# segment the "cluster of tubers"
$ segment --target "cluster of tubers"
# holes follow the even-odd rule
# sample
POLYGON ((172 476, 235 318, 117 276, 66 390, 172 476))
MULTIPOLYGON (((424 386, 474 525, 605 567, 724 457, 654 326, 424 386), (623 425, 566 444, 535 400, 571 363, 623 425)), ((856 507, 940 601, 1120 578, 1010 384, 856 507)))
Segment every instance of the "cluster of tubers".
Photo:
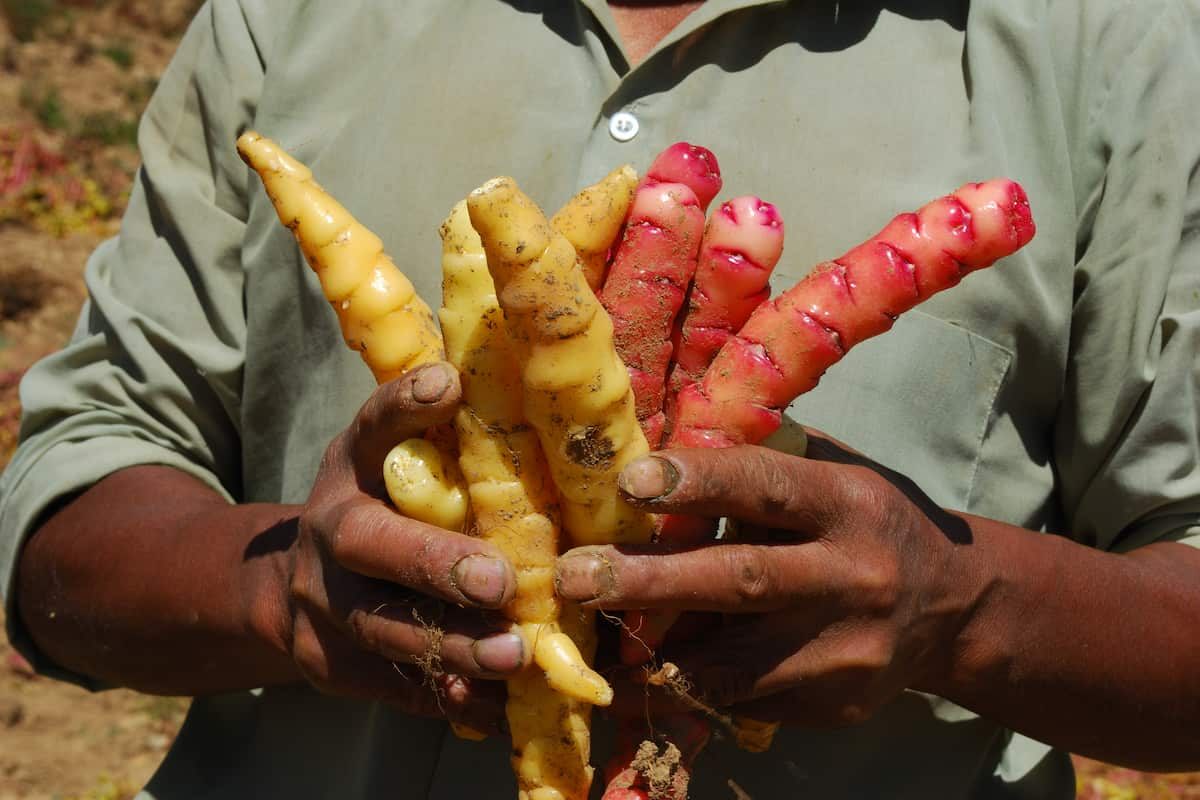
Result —
MULTIPOLYGON (((579 193, 550 219, 508 176, 487 181, 455 206, 441 227, 443 299, 436 317, 371 233, 314 181, 311 172, 270 140, 249 131, 238 139, 239 154, 258 174, 282 222, 291 229, 340 321, 343 335, 382 383, 425 363, 447 360, 459 370, 464 396, 452 427, 396 446, 384 467, 388 490, 400 513, 492 541, 506 554, 519 576, 516 596, 504 611, 534 657, 530 667, 509 679, 507 710, 519 796, 526 800, 584 800, 592 783, 589 724, 590 707, 611 704, 612 688, 591 666, 597 644, 593 613, 556 597, 553 583, 554 559, 569 547, 587 544, 701 541, 713 531, 713 521, 651 516, 624 503, 616 487, 623 466, 660 446, 708 447, 760 442, 779 425, 783 409, 858 341, 886 331, 898 314, 1024 245, 1035 233, 1027 199, 1018 184, 1004 179, 971 185, 890 222, 878 235, 769 300, 768 278, 783 249, 782 220, 773 206, 749 195, 727 201, 707 216, 707 207, 722 188, 716 160, 706 149, 680 142, 662 153, 641 179, 626 165, 579 193)), ((684 795, 687 764, 676 764, 667 779, 619 769, 609 799, 684 795)), ((662 639, 674 614, 631 617, 640 647, 622 646, 623 660, 638 664, 662 639)), ((744 720, 745 744, 758 750, 769 746, 773 726, 744 720)))

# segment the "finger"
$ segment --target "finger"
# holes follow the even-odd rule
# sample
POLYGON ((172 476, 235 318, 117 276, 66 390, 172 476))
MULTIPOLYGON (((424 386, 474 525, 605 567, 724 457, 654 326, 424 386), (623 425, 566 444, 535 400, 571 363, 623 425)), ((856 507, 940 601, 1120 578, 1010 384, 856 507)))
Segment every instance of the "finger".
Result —
POLYGON ((387 453, 397 444, 405 440, 423 436, 430 428, 450 421, 459 402, 461 394, 457 373, 450 364, 434 363, 413 369, 393 381, 380 385, 362 406, 349 429, 348 447, 359 475, 380 476, 387 453))
POLYGON ((801 680, 800 672, 810 667, 825 649, 824 643, 815 640, 828 633, 822 631, 823 622, 804 619, 790 612, 786 621, 779 620, 782 615, 764 615, 738 618, 730 623, 712 629, 702 643, 690 643, 674 647, 669 657, 698 695, 713 705, 725 707, 789 689, 801 680))
POLYGON ((435 673, 447 672, 472 677, 497 679, 510 675, 522 669, 531 655, 525 652, 524 640, 505 624, 489 624, 477 615, 465 613, 457 609, 443 609, 438 603, 412 604, 402 601, 398 603, 360 604, 349 610, 339 610, 332 617, 359 646, 393 661, 416 665, 435 673))
POLYGON ((330 532, 323 537, 323 546, 335 562, 349 571, 403 585, 421 594, 435 597, 459 605, 497 609, 511 600, 517 588, 513 568, 495 546, 483 540, 443 529, 401 516, 380 501, 359 494, 338 507, 339 512, 330 532))
MULTIPOLYGON (((733 625, 716 632, 708 646, 677 654, 677 665, 699 695, 718 707, 739 706, 739 712, 752 716, 763 713, 773 700, 781 703, 784 698, 805 703, 807 718, 837 723, 874 708, 904 686, 895 673, 896 660, 893 637, 881 626, 864 627, 851 621, 830 625, 809 621, 807 634, 804 629, 793 630, 791 621, 768 616, 745 625, 733 625)), ((757 717, 768 719, 794 719, 794 712, 781 709, 776 714, 757 717)))
POLYGON ((658 512, 733 518, 756 525, 806 531, 818 531, 837 518, 857 484, 850 481, 845 471, 847 467, 789 455, 762 447, 740 446, 720 449, 686 449, 663 451, 636 460, 625 468, 620 477, 620 487, 630 502, 658 512))
POLYGON ((715 544, 672 553, 608 546, 588 546, 569 551, 556 562, 556 587, 559 595, 590 607, 610 610, 667 608, 694 611, 710 611, 739 614, 777 610, 814 599, 834 590, 834 559, 828 547, 819 541, 785 545, 715 544))
POLYGON ((484 731, 499 732, 504 726, 504 696, 502 684, 492 682, 475 683, 466 678, 443 673, 430 675, 412 667, 401 666, 350 645, 335 627, 317 617, 300 612, 294 628, 293 656, 304 677, 316 688, 324 693, 384 702, 406 713, 450 719, 484 731))
POLYGON ((321 569, 298 571, 292 586, 294 602, 312 617, 325 620, 359 648, 397 662, 423 664, 435 670, 477 677, 501 677, 522 668, 528 660, 522 637, 510 632, 510 623, 499 618, 487 620, 478 612, 445 606, 441 601, 405 590, 387 581, 369 579, 323 562, 321 569))
POLYGON ((511 675, 526 666, 531 655, 525 652, 524 640, 505 626, 489 625, 480 618, 467 616, 452 608, 442 617, 411 607, 376 606, 355 608, 346 619, 347 628, 359 645, 394 661, 419 665, 434 672, 447 672, 472 677, 496 679, 511 675))

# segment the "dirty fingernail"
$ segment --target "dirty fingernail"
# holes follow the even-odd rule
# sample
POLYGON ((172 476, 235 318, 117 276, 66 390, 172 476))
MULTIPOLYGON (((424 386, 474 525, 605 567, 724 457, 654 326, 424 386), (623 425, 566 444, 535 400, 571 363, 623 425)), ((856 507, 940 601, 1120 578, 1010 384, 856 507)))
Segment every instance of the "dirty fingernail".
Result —
POLYGON ((494 558, 476 554, 462 558, 452 567, 451 578, 454 586, 468 599, 481 604, 491 606, 501 604, 504 600, 509 587, 509 571, 504 562, 494 558))
POLYGON ((629 496, 640 499, 649 499, 660 498, 670 493, 678 485, 679 475, 675 465, 665 459, 647 456, 635 460, 625 467, 619 477, 619 488, 629 496))
POLYGON ((557 561, 555 583, 559 596, 570 600, 585 601, 601 598, 613 589, 614 579, 611 562, 595 553, 566 554, 557 561))
POLYGON ((524 663, 523 642, 520 636, 510 633, 504 633, 477 640, 473 646, 473 653, 476 663, 485 671, 497 673, 511 673, 521 668, 524 663))
POLYGON ((413 382, 413 396, 418 402, 427 403, 433 403, 440 399, 445 393, 449 386, 449 375, 443 366, 435 364, 423 369, 413 382))

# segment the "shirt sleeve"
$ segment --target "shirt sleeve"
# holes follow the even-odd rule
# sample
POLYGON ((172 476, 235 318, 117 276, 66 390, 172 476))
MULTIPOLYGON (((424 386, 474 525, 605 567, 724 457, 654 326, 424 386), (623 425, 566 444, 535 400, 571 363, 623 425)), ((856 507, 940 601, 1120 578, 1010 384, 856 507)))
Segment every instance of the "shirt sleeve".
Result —
POLYGON ((1183 2, 1160 2, 1149 7, 1125 3, 1115 17, 1097 26, 1097 42, 1085 68, 1088 83, 1085 144, 1074 159, 1080 221, 1070 353, 1063 402, 1056 424, 1056 465, 1063 487, 1064 510, 1076 539, 1107 549, 1126 551, 1157 540, 1175 540, 1200 545, 1200 306, 1200 80, 1200 42, 1195 11, 1183 2))
POLYGON ((30 368, 19 389, 23 412, 20 446, 0 480, 0 581, 9 639, 37 668, 88 686, 86 678, 66 674, 41 658, 22 629, 15 604, 15 571, 22 544, 49 508, 118 469, 141 464, 166 464, 193 475, 232 500, 240 494, 239 399, 245 340, 240 249, 246 213, 244 191, 249 174, 234 150, 236 137, 253 114, 263 76, 262 43, 255 40, 246 10, 238 2, 215 0, 200 9, 141 119, 138 140, 142 163, 118 237, 101 245, 86 265, 85 279, 89 297, 68 347, 30 368))

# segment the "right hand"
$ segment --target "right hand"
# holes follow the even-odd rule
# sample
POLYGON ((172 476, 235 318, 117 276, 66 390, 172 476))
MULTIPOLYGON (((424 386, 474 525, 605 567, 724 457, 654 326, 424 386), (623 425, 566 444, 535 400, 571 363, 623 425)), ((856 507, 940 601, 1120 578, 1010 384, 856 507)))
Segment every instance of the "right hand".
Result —
POLYGON ((382 463, 393 445, 450 421, 461 397, 456 371, 446 363, 420 367, 377 389, 360 410, 352 424, 332 441, 324 456, 310 496, 301 513, 291 559, 289 650, 300 672, 318 691, 381 700, 409 713, 443 716, 481 730, 497 731, 502 725, 504 689, 496 680, 520 669, 529 659, 518 636, 508 632, 509 622, 489 611, 511 600, 516 588, 515 571, 499 551, 487 542, 400 516, 384 499, 382 463))

